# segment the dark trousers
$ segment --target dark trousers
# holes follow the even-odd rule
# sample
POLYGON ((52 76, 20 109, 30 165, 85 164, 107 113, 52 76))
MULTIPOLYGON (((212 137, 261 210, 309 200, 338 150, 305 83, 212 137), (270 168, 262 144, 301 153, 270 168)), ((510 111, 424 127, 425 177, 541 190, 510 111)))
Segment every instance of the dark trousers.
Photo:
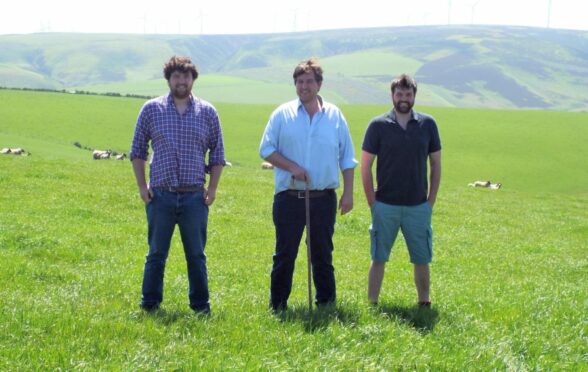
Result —
POLYGON ((142 288, 142 307, 157 307, 163 300, 163 287, 165 267, 175 226, 178 224, 183 244, 188 273, 190 307, 196 311, 209 311, 209 296, 205 249, 208 215, 208 207, 203 203, 203 192, 177 193, 157 190, 153 190, 154 196, 152 200, 146 207, 148 226, 148 234, 149 252, 146 258, 142 288))
MULTIPOLYGON (((305 199, 283 193, 279 193, 274 196, 273 211, 273 218, 276 235, 276 244, 271 275, 270 299, 273 309, 285 308, 291 291, 296 258, 306 222, 305 205, 305 199)), ((325 195, 310 199, 311 245, 311 260, 313 277, 316 294, 315 298, 318 305, 334 302, 336 297, 336 287, 332 260, 333 244, 332 240, 336 216, 337 198, 335 191, 329 191, 325 195)))

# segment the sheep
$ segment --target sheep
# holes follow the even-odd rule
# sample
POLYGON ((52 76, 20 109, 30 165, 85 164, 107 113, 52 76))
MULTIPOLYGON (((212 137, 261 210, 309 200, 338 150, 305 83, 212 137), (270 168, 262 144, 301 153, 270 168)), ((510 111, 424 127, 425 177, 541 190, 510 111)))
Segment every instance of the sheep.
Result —
POLYGON ((94 150, 93 153, 93 158, 94 160, 105 159, 109 159, 112 153, 112 151, 110 150, 94 150))
POLYGON ((20 155, 27 156, 31 154, 23 148, 3 148, 0 152, 2 154, 20 155))
POLYGON ((469 183, 468 186, 474 187, 478 187, 487 188, 495 190, 499 189, 503 186, 502 185, 501 183, 493 183, 490 181, 474 181, 476 182, 469 183))
POLYGON ((274 167, 271 163, 263 161, 261 165, 261 169, 269 170, 274 168, 274 167))
POLYGON ((469 185, 467 186, 476 187, 481 187, 488 188, 491 183, 491 181, 476 181, 472 183, 467 184, 469 185))

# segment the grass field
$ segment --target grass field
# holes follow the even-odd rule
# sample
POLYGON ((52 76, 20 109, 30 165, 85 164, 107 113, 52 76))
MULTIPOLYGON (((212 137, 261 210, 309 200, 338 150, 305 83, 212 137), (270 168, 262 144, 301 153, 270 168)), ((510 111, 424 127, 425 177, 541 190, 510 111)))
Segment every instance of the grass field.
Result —
MULTIPOLYGON (((76 141, 87 147, 128 151, 137 113, 144 101, 135 99, 0 90, 0 147, 24 147, 33 154, 28 157, 0 156, 0 339, 0 370, 136 370, 140 369, 181 370, 398 370, 588 370, 587 314, 588 168, 584 165, 588 154, 588 114, 535 111, 498 111, 421 108, 437 118, 443 142, 443 182, 434 214, 435 256, 432 268, 432 309, 418 311, 409 258, 403 242, 396 247, 386 273, 379 308, 368 307, 366 293, 369 258, 369 214, 356 171, 355 210, 337 220, 334 255, 338 290, 337 306, 307 314, 305 256, 300 254, 289 311, 279 317, 267 311, 271 258, 274 240, 271 218, 273 175, 260 169, 257 148, 262 131, 274 105, 216 105, 223 124, 228 159, 234 166, 224 170, 216 202, 211 209, 207 250, 211 295, 212 317, 202 320, 188 308, 186 268, 179 236, 174 237, 167 266, 163 309, 148 315, 138 309, 146 242, 145 212, 139 199, 129 161, 92 161, 90 152, 73 146, 76 141), (486 178, 505 184, 499 191, 467 188, 467 182, 486 178)), ((348 120, 358 156, 368 119, 388 109, 384 106, 341 106, 348 120)))
MULTIPOLYGON (((199 77, 194 86, 194 91, 213 102, 238 102, 248 104, 273 103, 277 104, 292 98, 293 85, 288 78, 282 83, 275 83, 247 78, 212 74, 199 77)), ((127 82, 75 87, 74 90, 87 91, 98 93, 121 92, 127 94, 154 96, 165 94, 169 89, 164 79, 159 77, 149 81, 139 81, 132 83, 127 82)), ((328 95, 335 95, 333 91, 328 86, 323 91, 328 95)), ((341 102, 347 102, 344 98, 336 95, 334 101, 341 102)), ((289 77, 290 71, 284 76, 289 77)))

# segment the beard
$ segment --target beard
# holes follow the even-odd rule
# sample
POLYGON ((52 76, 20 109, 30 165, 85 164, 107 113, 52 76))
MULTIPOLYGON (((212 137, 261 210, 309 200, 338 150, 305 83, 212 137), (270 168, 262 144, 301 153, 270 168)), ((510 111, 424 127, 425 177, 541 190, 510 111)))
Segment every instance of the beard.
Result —
POLYGON ((413 103, 406 101, 400 101, 398 102, 394 102, 394 107, 398 112, 402 114, 406 114, 410 113, 413 107, 414 103, 413 103))
POLYGON ((171 88, 171 91, 174 98, 179 99, 184 99, 190 96, 191 92, 191 90, 186 86, 181 86, 179 87, 171 88))

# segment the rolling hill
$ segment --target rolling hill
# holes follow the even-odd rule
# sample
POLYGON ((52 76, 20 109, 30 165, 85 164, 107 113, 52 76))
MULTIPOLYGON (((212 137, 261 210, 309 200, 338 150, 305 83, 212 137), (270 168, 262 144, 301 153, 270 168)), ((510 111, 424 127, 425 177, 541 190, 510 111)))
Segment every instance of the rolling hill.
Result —
POLYGON ((78 90, 127 94, 158 95, 168 90, 161 75, 161 66, 172 54, 189 55, 194 59, 202 73, 195 87, 196 93, 214 102, 255 103, 276 103, 293 98, 294 93, 290 76, 297 61, 310 56, 319 56, 325 69, 324 96, 337 103, 389 103, 388 85, 392 77, 403 72, 414 74, 419 84, 419 104, 438 106, 498 108, 529 108, 580 111, 588 111, 588 32, 536 28, 489 26, 425 26, 409 27, 335 30, 298 33, 242 35, 141 35, 50 33, 0 36, 0 86, 9 87, 78 90))

